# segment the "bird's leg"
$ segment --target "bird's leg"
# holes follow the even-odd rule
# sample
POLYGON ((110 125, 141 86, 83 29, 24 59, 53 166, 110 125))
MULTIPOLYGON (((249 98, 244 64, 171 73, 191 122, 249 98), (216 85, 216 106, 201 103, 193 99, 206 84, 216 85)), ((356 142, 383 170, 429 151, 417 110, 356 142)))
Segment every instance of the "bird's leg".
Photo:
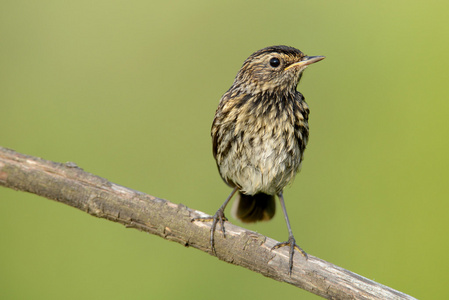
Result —
POLYGON ((210 240, 211 249, 214 254, 216 254, 214 244, 214 235, 216 228, 218 222, 220 222, 222 231, 223 233, 223 237, 225 237, 225 233, 224 222, 228 220, 227 219, 224 214, 224 211, 227 205, 233 196, 237 191, 239 187, 235 187, 231 193, 222 205, 212 217, 201 217, 192 219, 192 221, 201 221, 203 222, 212 221, 210 240))
POLYGON ((289 237, 288 241, 278 243, 272 247, 272 250, 280 248, 280 247, 289 246, 289 275, 291 275, 293 266, 293 261, 294 249, 295 249, 301 253, 306 259, 308 258, 307 253, 301 248, 297 245, 294 237, 292 231, 287 213, 282 192, 281 191, 278 195, 282 208, 287 225, 289 233, 289 237))

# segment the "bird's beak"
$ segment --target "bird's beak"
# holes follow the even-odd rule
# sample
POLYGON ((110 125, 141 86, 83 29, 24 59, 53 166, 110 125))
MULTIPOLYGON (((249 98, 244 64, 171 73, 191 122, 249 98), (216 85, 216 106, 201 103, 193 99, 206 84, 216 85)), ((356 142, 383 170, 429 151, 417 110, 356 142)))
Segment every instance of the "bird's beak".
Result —
POLYGON ((313 63, 320 61, 326 57, 324 56, 304 56, 301 61, 294 63, 285 68, 284 70, 287 70, 293 67, 304 67, 313 63))

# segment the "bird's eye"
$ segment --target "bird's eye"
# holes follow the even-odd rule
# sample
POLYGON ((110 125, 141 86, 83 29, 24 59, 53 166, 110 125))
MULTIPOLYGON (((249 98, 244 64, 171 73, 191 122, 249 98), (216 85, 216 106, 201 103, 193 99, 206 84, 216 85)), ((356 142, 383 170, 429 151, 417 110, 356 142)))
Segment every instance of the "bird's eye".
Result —
POLYGON ((278 58, 274 57, 270 59, 270 66, 274 68, 278 67, 280 64, 280 60, 278 58))

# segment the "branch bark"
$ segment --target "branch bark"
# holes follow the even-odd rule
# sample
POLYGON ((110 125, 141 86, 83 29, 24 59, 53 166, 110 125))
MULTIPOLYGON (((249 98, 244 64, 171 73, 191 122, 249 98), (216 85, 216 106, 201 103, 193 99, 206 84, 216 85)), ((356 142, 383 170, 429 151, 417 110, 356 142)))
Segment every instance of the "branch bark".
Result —
MULTIPOLYGON (((86 172, 73 163, 62 164, 18 153, 12 150, 0 147, 0 185, 17 190, 29 192, 72 206, 97 217, 120 223, 130 228, 135 228, 187 246, 193 247, 207 253, 212 254, 209 244, 211 222, 191 222, 192 218, 198 216, 208 216, 205 213, 149 195, 112 183, 105 179, 86 172)), ((292 275, 288 276, 288 251, 287 247, 271 251, 271 248, 278 242, 272 239, 226 222, 226 239, 217 231, 215 242, 217 257, 221 260, 244 267, 276 280, 288 283, 328 299, 416 299, 410 296, 356 274, 311 255, 307 260, 302 255, 296 255, 292 275)))

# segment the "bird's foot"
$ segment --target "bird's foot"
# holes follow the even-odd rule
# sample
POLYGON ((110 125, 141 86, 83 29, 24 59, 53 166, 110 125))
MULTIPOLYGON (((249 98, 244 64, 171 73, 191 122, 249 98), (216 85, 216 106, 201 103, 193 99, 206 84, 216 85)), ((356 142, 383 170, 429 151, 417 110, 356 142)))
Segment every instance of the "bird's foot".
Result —
POLYGON ((191 222, 196 221, 207 222, 212 221, 211 231, 210 240, 211 249, 213 254, 216 255, 215 247, 214 242, 214 235, 216 228, 218 222, 219 222, 221 226, 221 230, 223 234, 223 237, 226 237, 224 223, 224 222, 229 220, 224 216, 224 210, 221 208, 217 210, 217 211, 213 216, 209 217, 203 217, 193 218, 191 222))
POLYGON ((289 246, 289 275, 291 275, 293 266, 293 259, 294 251, 295 249, 301 253, 306 259, 308 259, 308 255, 307 254, 302 248, 297 245, 293 235, 290 235, 288 241, 284 242, 277 243, 277 244, 273 246, 271 250, 277 249, 285 246, 289 246))

